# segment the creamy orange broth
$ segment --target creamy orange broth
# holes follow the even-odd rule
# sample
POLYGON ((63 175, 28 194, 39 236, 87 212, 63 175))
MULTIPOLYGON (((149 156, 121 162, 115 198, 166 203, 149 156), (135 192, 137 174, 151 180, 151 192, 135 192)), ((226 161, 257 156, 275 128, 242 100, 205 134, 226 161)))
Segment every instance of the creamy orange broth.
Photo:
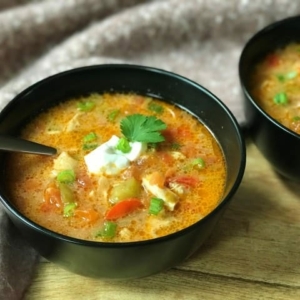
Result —
POLYGON ((285 126, 297 133, 300 134, 300 43, 291 43, 284 47, 276 50, 268 55, 260 62, 256 65, 251 82, 251 93, 259 105, 272 117, 285 126))
MULTIPOLYGON (((226 175, 226 166, 222 151, 219 145, 208 129, 188 113, 175 106, 159 100, 131 94, 106 94, 100 95, 94 94, 87 98, 75 99, 62 103, 35 118, 22 132, 23 138, 52 146, 58 148, 58 154, 53 157, 25 154, 10 154, 7 165, 8 175, 7 181, 12 201, 22 213, 35 222, 51 230, 73 237, 90 240, 116 242, 146 240, 166 235, 185 228, 201 219, 217 206, 223 194, 226 175), (118 175, 95 175, 88 172, 84 157, 92 149, 83 149, 83 138, 93 131, 98 138, 92 142, 99 145, 110 139, 113 134, 121 138, 120 121, 125 117, 136 113, 148 116, 154 115, 167 124, 167 129, 161 132, 166 140, 154 146, 149 143, 146 152, 118 175), (113 221, 116 225, 115 237, 107 238, 97 234, 103 227, 106 213, 113 205, 110 200, 110 194, 114 186, 130 178, 135 178, 141 188, 137 199, 143 204, 130 213, 113 221), (76 180, 68 185, 72 191, 76 207, 70 216, 63 216, 63 210, 67 203, 59 202, 61 195, 56 192, 49 198, 49 193, 59 191, 57 181, 53 174, 54 161, 62 151, 67 153, 78 162, 75 168, 76 180), (164 207, 157 215, 149 214, 149 203, 152 196, 141 183, 143 176, 153 173, 160 174, 163 179, 161 186, 175 193, 179 199, 173 211, 164 207), (95 105, 91 111, 83 112, 78 111, 77 103, 93 102, 95 105), (204 166, 193 164, 199 157, 205 162, 204 166), (161 111, 153 111, 148 108, 157 104, 161 111)), ((89 146, 94 146, 91 141, 89 146)))

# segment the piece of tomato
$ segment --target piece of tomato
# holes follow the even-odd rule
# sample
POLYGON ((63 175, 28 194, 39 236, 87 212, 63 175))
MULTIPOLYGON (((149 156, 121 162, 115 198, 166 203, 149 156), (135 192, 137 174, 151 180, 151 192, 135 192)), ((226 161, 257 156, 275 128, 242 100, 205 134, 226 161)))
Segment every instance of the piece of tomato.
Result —
POLYGON ((74 213, 74 217, 80 220, 78 221, 83 224, 81 225, 90 224, 94 224, 99 218, 99 214, 96 210, 92 209, 75 209, 74 213))
POLYGON ((41 210, 45 212, 47 212, 53 210, 61 211, 62 207, 62 203, 60 190, 55 184, 51 184, 45 189, 44 193, 43 202, 41 206, 41 210))
POLYGON ((131 198, 119 202, 113 206, 110 210, 108 210, 105 216, 105 219, 108 220, 116 220, 116 219, 124 217, 141 207, 143 206, 141 201, 139 199, 135 198, 131 198))

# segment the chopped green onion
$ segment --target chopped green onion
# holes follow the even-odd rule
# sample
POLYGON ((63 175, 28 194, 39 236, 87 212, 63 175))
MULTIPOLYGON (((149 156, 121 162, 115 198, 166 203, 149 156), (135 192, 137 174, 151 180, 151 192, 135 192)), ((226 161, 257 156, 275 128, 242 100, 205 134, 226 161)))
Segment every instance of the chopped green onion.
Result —
POLYGON ((292 72, 288 72, 285 76, 286 79, 292 79, 296 77, 297 77, 298 73, 297 71, 290 71, 292 72))
POLYGON ((148 143, 147 146, 149 150, 156 150, 158 146, 158 144, 156 143, 148 143))
POLYGON ((111 238, 115 237, 116 233, 117 225, 115 222, 107 221, 105 221, 102 228, 101 229, 96 235, 95 237, 111 238))
POLYGON ((65 217, 70 217, 74 215, 74 211, 77 205, 75 204, 77 203, 69 203, 64 206, 63 215, 65 217))
POLYGON ((274 103, 278 104, 282 105, 280 104, 285 104, 289 101, 288 100, 286 93, 282 92, 278 93, 274 96, 273 100, 274 102, 274 103))
POLYGON ((93 141, 97 139, 97 137, 96 133, 92 132, 83 137, 83 142, 85 142, 85 143, 93 141))
POLYGON ((97 138, 97 134, 93 132, 90 133, 83 137, 83 143, 84 141, 83 147, 82 145, 83 150, 91 150, 95 149, 98 145, 97 143, 91 143, 94 142, 97 138))
POLYGON ((116 109, 112 111, 108 114, 107 119, 111 122, 115 121, 116 118, 120 112, 120 110, 118 109, 116 109))
POLYGON ((64 171, 60 171, 57 176, 57 181, 61 183, 73 183, 75 180, 75 172, 72 170, 62 170, 64 171))
POLYGON ((201 169, 205 167, 205 161, 201 158, 197 158, 193 160, 192 160, 191 164, 193 165, 191 166, 195 166, 200 169, 201 169))
POLYGON ((68 203, 73 203, 74 201, 74 195, 72 189, 68 185, 64 183, 60 183, 59 186, 61 198, 62 202, 67 204, 68 203))
POLYGON ((117 145, 116 144, 116 149, 119 150, 124 153, 127 153, 131 151, 131 147, 127 139, 123 137, 121 138, 120 138, 117 145))
POLYGON ((176 142, 172 143, 171 144, 171 149, 174 150, 180 150, 181 146, 179 143, 174 143, 176 142))
POLYGON ((95 104, 94 102, 90 101, 84 101, 86 102, 81 102, 77 103, 77 108, 79 111, 83 111, 86 112, 90 111, 94 108, 95 104))
POLYGON ((293 79, 297 77, 298 73, 297 71, 293 71, 289 72, 285 74, 279 74, 277 75, 277 79, 282 82, 285 82, 283 81, 293 79))
POLYGON ((164 109, 161 105, 154 103, 156 102, 151 102, 148 104, 148 108, 151 112, 152 111, 158 114, 159 114, 163 113, 164 109))
POLYGON ((93 144, 95 143, 91 144, 87 143, 88 144, 83 144, 82 149, 85 150, 92 150, 98 147, 98 144, 93 144))
POLYGON ((151 198, 150 203, 149 209, 149 213, 154 215, 158 215, 159 212, 163 209, 164 205, 164 201, 162 199, 158 198, 151 198))
POLYGON ((278 80, 282 82, 285 81, 285 76, 282 74, 278 74, 277 77, 278 80))
POLYGON ((294 116, 293 119, 293 121, 300 121, 300 116, 294 116))

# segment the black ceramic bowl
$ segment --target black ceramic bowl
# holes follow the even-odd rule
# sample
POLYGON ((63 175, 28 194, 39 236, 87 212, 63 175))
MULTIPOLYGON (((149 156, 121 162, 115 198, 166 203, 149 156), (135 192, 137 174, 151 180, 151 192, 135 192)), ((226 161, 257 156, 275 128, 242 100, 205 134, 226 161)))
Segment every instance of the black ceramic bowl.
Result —
POLYGON ((168 269, 182 262, 198 249, 209 235, 236 191, 243 177, 245 165, 245 146, 237 122, 225 105, 207 90, 195 83, 178 75, 161 70, 146 67, 127 65, 100 65, 76 69, 58 74, 41 81, 28 88, 12 100, 0 114, 0 133, 17 134, 21 126, 34 114, 68 98, 76 97, 94 92, 102 93, 106 91, 131 92, 158 97, 172 102, 185 109, 202 120, 210 129, 218 140, 224 152, 226 158, 228 175, 223 199, 217 208, 203 219, 188 228, 167 236, 147 241, 124 243, 109 243, 86 241, 68 237, 48 230, 34 223, 18 212, 6 195, 4 180, 5 176, 4 168, 6 153, 0 153, 0 199, 11 220, 30 243, 40 254, 49 260, 60 265, 66 269, 82 275, 110 279, 121 279, 143 277, 168 269))
POLYGON ((268 26, 257 33, 247 42, 241 54, 239 64, 239 71, 240 81, 244 97, 244 110, 248 129, 251 137, 258 148, 262 153, 266 159, 270 162, 274 169, 282 175, 290 179, 300 181, 300 136, 287 128, 268 115, 255 101, 251 94, 249 86, 249 79, 255 65, 269 53, 292 42, 300 42, 300 16, 296 16, 281 20, 268 26))

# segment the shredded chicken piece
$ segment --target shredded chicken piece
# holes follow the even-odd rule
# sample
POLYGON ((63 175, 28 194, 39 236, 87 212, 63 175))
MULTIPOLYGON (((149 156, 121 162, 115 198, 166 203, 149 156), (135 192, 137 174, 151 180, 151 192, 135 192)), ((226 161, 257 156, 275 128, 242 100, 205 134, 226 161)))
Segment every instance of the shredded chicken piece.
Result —
POLYGON ((185 187, 181 184, 174 182, 170 182, 169 184, 169 188, 173 191, 178 194, 183 195, 186 191, 185 187))
POLYGON ((186 159, 186 157, 183 153, 176 151, 172 151, 171 154, 172 157, 177 160, 182 160, 186 159))
POLYGON ((104 200, 107 200, 108 198, 108 194, 110 186, 110 183, 108 178, 104 176, 101 176, 98 180, 98 188, 99 194, 103 196, 104 200))
POLYGON ((80 126, 80 123, 78 119, 81 114, 82 113, 76 113, 67 124, 65 130, 66 132, 70 132, 74 130, 79 126, 80 126))
POLYGON ((159 187, 159 186, 155 184, 151 184, 151 175, 153 174, 149 174, 142 179, 142 183, 145 189, 156 197, 160 198, 161 199, 165 202, 166 207, 171 211, 173 211, 175 207, 175 206, 179 200, 179 197, 167 187, 159 187))

